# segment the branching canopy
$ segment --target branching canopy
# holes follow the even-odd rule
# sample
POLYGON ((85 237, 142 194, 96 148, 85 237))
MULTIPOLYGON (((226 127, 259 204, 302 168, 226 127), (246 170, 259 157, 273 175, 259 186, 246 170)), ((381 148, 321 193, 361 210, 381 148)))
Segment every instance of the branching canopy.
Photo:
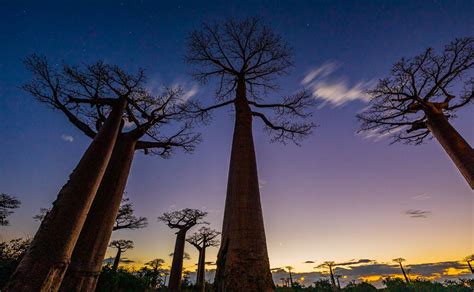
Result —
POLYGON ((284 142, 288 140, 296 142, 310 134, 315 125, 311 123, 294 122, 295 119, 307 118, 311 115, 306 110, 314 105, 315 101, 307 91, 303 90, 278 102, 270 103, 260 103, 259 101, 270 92, 278 89, 276 77, 287 74, 292 65, 291 50, 285 41, 258 18, 253 17, 239 21, 231 19, 221 23, 204 23, 201 30, 196 30, 191 33, 188 39, 188 48, 185 60, 194 67, 193 78, 205 84, 211 79, 216 79, 218 83, 216 93, 219 103, 204 108, 199 102, 192 102, 195 108, 192 112, 202 119, 208 117, 209 111, 235 103, 235 98, 232 97, 239 83, 245 87, 245 96, 251 108, 253 116, 259 118, 265 125, 266 129, 276 134, 272 137, 272 141, 284 142), (274 117, 269 118, 269 111, 274 117))
POLYGON ((380 80, 376 86, 368 92, 371 97, 369 109, 357 116, 362 123, 361 131, 374 132, 381 135, 389 135, 393 138, 393 142, 403 142, 409 144, 421 144, 430 134, 427 125, 427 111, 439 111, 448 119, 455 118, 454 112, 458 109, 471 104, 474 98, 474 79, 472 72, 474 65, 474 38, 469 37, 455 40, 445 47, 443 52, 437 55, 430 47, 423 54, 411 59, 402 59, 394 65, 390 77, 380 80))
POLYGON ((130 230, 145 228, 148 224, 146 217, 136 217, 134 214, 133 204, 129 202, 129 198, 123 199, 115 221, 115 226, 114 224, 113 230, 128 229, 132 229, 130 230))
POLYGON ((0 226, 8 226, 10 221, 6 218, 13 213, 13 209, 19 208, 21 202, 14 197, 3 193, 0 196, 0 226))
POLYGON ((119 249, 122 252, 124 252, 130 249, 133 249, 134 247, 133 241, 131 240, 125 240, 122 239, 118 240, 113 240, 110 244, 109 246, 112 247, 119 249))
POLYGON ((166 262, 162 259, 158 258, 159 259, 154 259, 144 264, 148 266, 149 266, 155 271, 159 270, 163 265, 166 262))
POLYGON ((220 232, 218 232, 207 227, 204 226, 200 228, 198 232, 196 232, 185 240, 199 250, 209 247, 214 247, 219 245, 219 241, 217 238, 220 234, 220 232))
POLYGON ((183 230, 186 231, 196 225, 201 224, 209 224, 201 220, 209 213, 200 210, 187 208, 181 210, 168 213, 164 213, 162 216, 158 217, 158 221, 163 222, 171 228, 180 230, 178 232, 183 230))
POLYGON ((200 137, 190 132, 192 124, 184 120, 183 112, 188 107, 182 99, 183 92, 181 88, 166 88, 159 94, 152 94, 146 87, 146 79, 144 71, 140 70, 135 74, 129 74, 119 67, 101 62, 82 67, 65 65, 60 70, 48 63, 46 58, 36 55, 31 55, 24 60, 27 68, 33 75, 33 79, 30 83, 23 85, 23 89, 33 95, 36 99, 65 114, 69 121, 86 135, 93 138, 102 125, 115 102, 120 98, 126 98, 128 102, 125 117, 125 123, 122 134, 126 134, 135 139, 144 138, 137 143, 136 149, 142 149, 146 152, 168 157, 174 148, 180 148, 188 152, 193 150, 200 137))

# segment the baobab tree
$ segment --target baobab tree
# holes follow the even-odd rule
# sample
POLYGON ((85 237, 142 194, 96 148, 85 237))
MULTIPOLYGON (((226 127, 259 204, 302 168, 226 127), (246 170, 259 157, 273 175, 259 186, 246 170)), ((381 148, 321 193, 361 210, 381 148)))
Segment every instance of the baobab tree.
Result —
POLYGON ((13 209, 19 208, 19 207, 21 203, 19 200, 12 196, 3 193, 1 194, 0 195, 0 226, 8 226, 10 221, 6 218, 13 213, 13 209))
POLYGON ((394 262, 399 264, 401 270, 403 275, 406 282, 406 284, 410 284, 410 281, 404 268, 402 264, 402 262, 403 262, 407 261, 403 258, 396 258, 392 260, 394 262))
POLYGON ((336 265, 337 264, 333 261, 325 261, 325 262, 317 266, 316 268, 324 268, 328 269, 328 270, 330 277, 332 288, 335 292, 337 289, 334 273, 333 269, 336 265))
POLYGON ((113 271, 117 271, 121 259, 121 255, 127 251, 127 250, 135 248, 132 240, 125 240, 121 239, 119 240, 114 240, 110 243, 109 247, 117 248, 117 253, 113 263, 112 270, 113 271))
POLYGON ((177 291, 180 289, 182 272, 183 270, 183 257, 187 231, 196 225, 201 224, 208 224, 202 220, 208 213, 199 210, 186 208, 181 210, 163 214, 162 216, 158 217, 158 220, 164 223, 172 229, 177 229, 176 235, 177 234, 173 256, 172 266, 171 268, 168 288, 172 291, 177 291))
POLYGON ((285 97, 280 101, 261 102, 274 90, 278 89, 277 77, 287 74, 292 65, 291 51, 285 42, 258 18, 248 18, 241 21, 229 20, 222 23, 204 23, 201 29, 190 32, 186 61, 194 67, 193 77, 204 84, 213 79, 217 79, 216 104, 206 107, 194 101, 196 108, 193 112, 198 118, 208 118, 210 111, 229 106, 235 110, 235 122, 231 154, 222 235, 222 242, 218 256, 215 282, 218 292, 230 289, 246 291, 271 291, 274 286, 271 275, 268 257, 259 189, 256 160, 252 132, 252 124, 254 117, 262 122, 269 133, 273 133, 272 141, 285 142, 289 140, 297 143, 312 131, 314 124, 297 121, 310 115, 305 110, 314 104, 314 99, 305 91, 285 97))
POLYGON ((113 152, 105 170, 91 207, 83 214, 88 216, 80 231, 74 251, 62 289, 69 291, 94 290, 108 244, 116 219, 135 152, 139 151, 167 158, 178 148, 191 153, 200 137, 190 132, 191 124, 185 121, 182 114, 186 106, 181 99, 183 92, 181 88, 168 88, 154 95, 146 89, 144 72, 140 70, 134 74, 129 74, 117 66, 105 64, 100 62, 87 66, 79 67, 66 65, 60 70, 50 67, 45 59, 37 56, 33 56, 27 59, 28 68, 34 75, 34 81, 24 86, 25 89, 42 102, 63 113, 73 125, 90 138, 95 138, 105 125, 105 118, 112 109, 116 100, 122 100, 119 119, 119 131, 114 139, 113 152), (121 120, 124 116, 126 123, 121 120))
MULTIPOLYGON (((28 250, 10 279, 3 291, 54 291, 58 289, 62 279, 70 261, 71 255, 100 184, 104 175, 123 124, 122 118, 128 103, 131 89, 135 88, 135 83, 131 82, 124 85, 121 80, 110 81, 108 85, 102 85, 115 89, 110 91, 105 95, 94 95, 94 104, 109 104, 109 111, 102 113, 102 121, 98 130, 91 136, 93 140, 85 152, 78 164, 70 175, 68 181, 59 192, 51 210, 42 222, 28 250)), ((74 109, 67 106, 65 101, 72 97, 76 96, 74 89, 81 85, 70 78, 65 78, 60 74, 52 70, 45 58, 34 55, 25 60, 25 65, 34 75, 33 81, 23 86, 25 90, 33 95, 37 100, 65 113, 69 121, 77 124, 79 128, 86 130, 87 125, 70 112, 74 109)), ((81 111, 85 109, 81 98, 75 101, 74 111, 81 111)))
POLYGON ((209 247, 214 247, 219 245, 219 241, 217 238, 221 233, 206 227, 201 227, 198 232, 196 232, 185 240, 189 243, 195 247, 198 251, 199 255, 197 272, 196 281, 198 287, 198 291, 202 292, 205 291, 205 267, 206 263, 205 259, 206 255, 206 249, 209 247))
POLYGON ((43 220, 46 216, 50 210, 49 208, 40 208, 40 209, 39 213, 35 215, 32 217, 35 221, 42 222, 43 220))
POLYGON ((474 38, 463 38, 455 40, 445 47, 441 54, 436 54, 430 47, 422 54, 411 59, 402 59, 394 65, 390 77, 380 80, 376 86, 368 92, 371 98, 369 109, 357 116, 362 123, 361 131, 373 131, 385 135, 391 135, 394 142, 401 142, 418 145, 431 136, 436 138, 469 184, 474 189, 474 151, 468 143, 456 130, 449 121, 456 117, 455 111, 471 104, 474 96, 474 79, 472 72, 474 65, 474 38))
POLYGON ((291 266, 287 266, 285 267, 288 271, 289 275, 289 279, 290 287, 293 287, 293 280, 292 273, 293 267, 291 266))
POLYGON ((465 258, 465 260, 467 263, 472 274, 473 273, 474 275, 474 269, 472 265, 471 264, 472 261, 474 261, 474 254, 472 255, 470 255, 465 258))
POLYGON ((136 217, 134 214, 133 204, 129 202, 129 198, 124 198, 121 204, 117 215, 115 220, 115 224, 113 227, 113 231, 124 229, 129 229, 131 230, 145 228, 148 224, 146 217, 136 217))

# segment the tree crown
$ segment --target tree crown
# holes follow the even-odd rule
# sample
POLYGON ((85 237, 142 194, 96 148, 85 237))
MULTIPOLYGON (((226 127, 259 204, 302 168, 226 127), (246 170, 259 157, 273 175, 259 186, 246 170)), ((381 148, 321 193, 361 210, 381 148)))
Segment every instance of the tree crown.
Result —
POLYGON ((429 48, 422 54, 411 59, 402 59, 394 65, 390 76, 379 81, 375 87, 368 91, 371 99, 368 109, 357 116, 362 123, 360 131, 368 131, 383 135, 388 135, 392 137, 392 142, 403 142, 409 144, 420 144, 431 134, 426 125, 430 114, 435 113, 443 114, 448 120, 455 117, 454 112, 458 109, 471 104, 474 97, 474 77, 470 74, 474 66, 474 38, 467 37, 455 40, 446 46, 441 54, 435 54, 434 50, 429 48))
POLYGON ((160 221, 164 223, 173 229, 178 229, 180 231, 187 231, 192 227, 199 224, 209 224, 201 220, 209 213, 196 209, 187 208, 182 210, 166 213, 158 217, 158 221, 160 221))

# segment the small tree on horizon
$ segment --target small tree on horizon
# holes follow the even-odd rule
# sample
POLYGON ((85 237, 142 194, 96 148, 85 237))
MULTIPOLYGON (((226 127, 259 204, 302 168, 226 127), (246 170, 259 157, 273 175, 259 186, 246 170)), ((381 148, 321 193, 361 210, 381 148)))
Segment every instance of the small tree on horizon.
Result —
POLYGON ((206 212, 195 209, 186 208, 181 210, 163 214, 162 216, 158 217, 158 221, 162 222, 172 229, 177 229, 175 247, 173 254, 173 259, 170 274, 168 288, 172 291, 179 291, 181 283, 181 279, 183 270, 183 258, 186 239, 186 234, 189 229, 199 224, 208 224, 201 220, 208 214, 206 212))
POLYGON ((410 284, 410 281, 408 276, 402 264, 402 263, 406 261, 404 258, 396 258, 392 260, 393 262, 398 263, 404 277, 406 284, 410 284))
POLYGON ((117 271, 120 262, 121 256, 124 253, 128 250, 134 248, 134 245, 132 240, 125 240, 122 239, 118 240, 114 240, 110 243, 109 247, 117 248, 117 253, 114 260, 112 267, 112 271, 117 271))

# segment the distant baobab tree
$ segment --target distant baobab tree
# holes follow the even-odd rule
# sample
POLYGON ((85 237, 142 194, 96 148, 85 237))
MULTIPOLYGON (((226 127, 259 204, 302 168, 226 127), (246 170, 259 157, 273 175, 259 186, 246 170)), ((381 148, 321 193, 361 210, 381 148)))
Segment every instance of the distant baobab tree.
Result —
MULTIPOLYGON (((46 278, 53 277, 54 281, 45 282, 48 287, 60 284, 65 272, 50 272, 48 267, 55 267, 68 270, 62 285, 63 290, 71 291, 94 290, 120 205, 135 151, 143 151, 147 154, 153 154, 167 158, 178 148, 191 153, 199 139, 199 135, 191 133, 191 124, 183 119, 183 110, 187 108, 182 99, 183 91, 179 88, 168 88, 157 94, 153 94, 146 89, 144 72, 140 70, 135 74, 129 74, 119 67, 100 62, 87 66, 73 66, 65 65, 59 70, 49 65, 45 58, 34 55, 26 58, 27 69, 33 73, 34 80, 23 88, 41 102, 64 114, 72 124, 87 136, 93 139, 99 139, 98 133, 107 130, 107 136, 98 142, 90 144, 99 150, 86 152, 88 158, 91 162, 83 163, 84 167, 76 168, 76 172, 82 171, 87 172, 85 176, 76 176, 82 180, 75 185, 73 178, 63 191, 71 191, 72 195, 60 196, 61 204, 56 201, 55 206, 63 205, 59 216, 54 206, 47 218, 53 218, 57 228, 39 228, 41 234, 54 230, 54 234, 46 236, 41 242, 47 246, 34 249, 40 257, 48 254, 48 259, 39 259, 31 260, 28 254, 24 259, 24 263, 42 263, 42 269, 29 268, 22 264, 18 267, 27 274, 44 274, 46 278), (64 254, 68 254, 70 246, 75 248, 68 268, 69 254, 65 259, 64 254), (101 149, 107 145, 114 148, 110 155, 101 149), (106 118, 113 113, 115 121, 105 124, 106 118), (39 252, 53 248, 54 252, 39 252), (87 190, 87 195, 82 195, 82 189, 87 190), (112 128, 108 124, 114 126, 112 132, 106 129, 112 128), (77 239, 75 232, 81 232, 77 239), (62 240, 52 240, 59 236, 62 240), (71 189, 71 185, 80 189, 71 189)), ((25 285, 44 285, 35 281, 17 280, 25 285)), ((38 245, 39 239, 33 241, 32 247, 38 245)))
POLYGON ((177 229, 176 235, 177 234, 173 256, 172 266, 171 268, 168 288, 172 291, 180 291, 181 279, 183 268, 183 257, 186 239, 186 234, 188 230, 196 225, 207 223, 202 221, 202 220, 208 213, 199 210, 186 208, 181 210, 163 214, 162 216, 158 217, 158 220, 164 223, 172 229, 177 229))
POLYGON ((334 276, 336 280, 338 290, 341 290, 340 282, 340 278, 343 276, 340 275, 334 275, 334 276))
POLYGON ((10 221, 6 218, 13 213, 13 209, 19 208, 19 207, 21 203, 19 200, 12 196, 8 195, 4 193, 0 193, 0 226, 8 226, 10 221))
POLYGON ((193 112, 198 118, 207 118, 210 111, 228 106, 235 110, 235 123, 230 162, 222 236, 222 242, 218 256, 215 283, 218 291, 230 290, 253 291, 272 291, 274 286, 270 270, 265 235, 252 130, 252 122, 255 117, 264 124, 267 131, 273 133, 272 141, 285 142, 289 140, 296 143, 311 133, 314 124, 299 121, 311 115, 305 110, 314 104, 314 99, 305 91, 286 97, 279 101, 262 102, 271 91, 278 89, 277 77, 287 74, 292 65, 291 51, 286 43, 258 18, 248 18, 241 20, 230 19, 221 23, 204 23, 201 29, 193 31, 189 36, 186 61, 194 67, 193 77, 202 83, 206 83, 211 79, 217 80, 216 103, 205 108, 197 102, 193 102, 196 108, 193 112))
POLYGON ((121 256, 124 253, 128 250, 133 248, 134 247, 133 242, 132 240, 124 240, 120 239, 122 240, 114 240, 110 243, 109 247, 117 248, 117 253, 113 263, 112 270, 113 271, 117 271, 120 262, 121 256))
POLYGON ((290 287, 293 287, 293 280, 292 273, 293 267, 291 266, 287 266, 285 267, 288 271, 289 275, 289 279, 290 287))
POLYGON ((402 264, 402 262, 403 262, 407 261, 403 258, 396 258, 392 260, 393 262, 398 263, 403 274, 405 280, 407 284, 410 284, 410 281, 406 272, 402 264))
POLYGON ((134 214, 133 204, 129 202, 129 198, 124 198, 121 204, 117 215, 115 220, 115 224, 113 227, 113 231, 118 230, 125 229, 129 229, 131 230, 145 228, 148 224, 146 217, 136 217, 134 214))
POLYGON ((192 245, 198 250, 199 254, 197 273, 196 279, 196 283, 198 287, 198 291, 203 292, 205 291, 205 270, 206 260, 205 262, 206 254, 206 249, 209 247, 215 247, 219 245, 219 241, 217 238, 221 233, 206 227, 201 227, 198 232, 196 232, 185 240, 192 245))
POLYGON ((469 37, 455 40, 445 47, 441 54, 436 54, 430 47, 422 54, 411 59, 402 59, 394 65, 390 77, 380 80, 377 86, 368 92, 371 98, 370 105, 366 111, 357 116, 362 123, 361 131, 375 131, 393 136, 393 142, 402 142, 414 144, 419 144, 425 141, 431 135, 436 138, 469 184, 474 189, 474 151, 468 143, 448 121, 456 117, 455 112, 459 109, 472 104, 474 93, 474 79, 472 73, 474 66, 474 38, 469 37))
POLYGON ((329 273, 332 287, 332 288, 335 292, 337 289, 334 273, 333 269, 336 265, 337 264, 333 261, 326 261, 324 262, 315 268, 327 268, 329 273))
MULTIPOLYGON (((90 207, 99 187, 112 154, 118 135, 123 124, 122 118, 126 110, 128 103, 130 91, 125 88, 121 79, 113 81, 109 79, 109 83, 100 88, 109 87, 117 90, 108 90, 107 95, 94 95, 94 103, 108 103, 109 111, 103 112, 99 130, 90 136, 93 140, 83 155, 80 161, 69 176, 69 180, 60 191, 51 210, 42 222, 29 248, 5 287, 2 291, 57 291, 69 263, 73 249, 76 244, 90 207)), ((40 101, 66 114, 69 121, 76 123, 78 127, 87 131, 88 126, 77 118, 73 113, 83 109, 82 98, 74 90, 84 86, 75 79, 73 75, 66 77, 52 70, 46 59, 33 55, 25 60, 26 68, 34 74, 34 80, 22 87, 40 101), (70 100, 70 97, 76 97, 75 106, 67 105, 65 101, 70 100)), ((135 88, 135 82, 125 84, 131 88, 135 88)), ((110 209, 104 207, 103 212, 110 209)))
POLYGON ((474 275, 474 269, 471 263, 473 260, 474 262, 474 254, 472 255, 470 255, 465 258, 465 260, 467 263, 472 274, 473 273, 474 275))

